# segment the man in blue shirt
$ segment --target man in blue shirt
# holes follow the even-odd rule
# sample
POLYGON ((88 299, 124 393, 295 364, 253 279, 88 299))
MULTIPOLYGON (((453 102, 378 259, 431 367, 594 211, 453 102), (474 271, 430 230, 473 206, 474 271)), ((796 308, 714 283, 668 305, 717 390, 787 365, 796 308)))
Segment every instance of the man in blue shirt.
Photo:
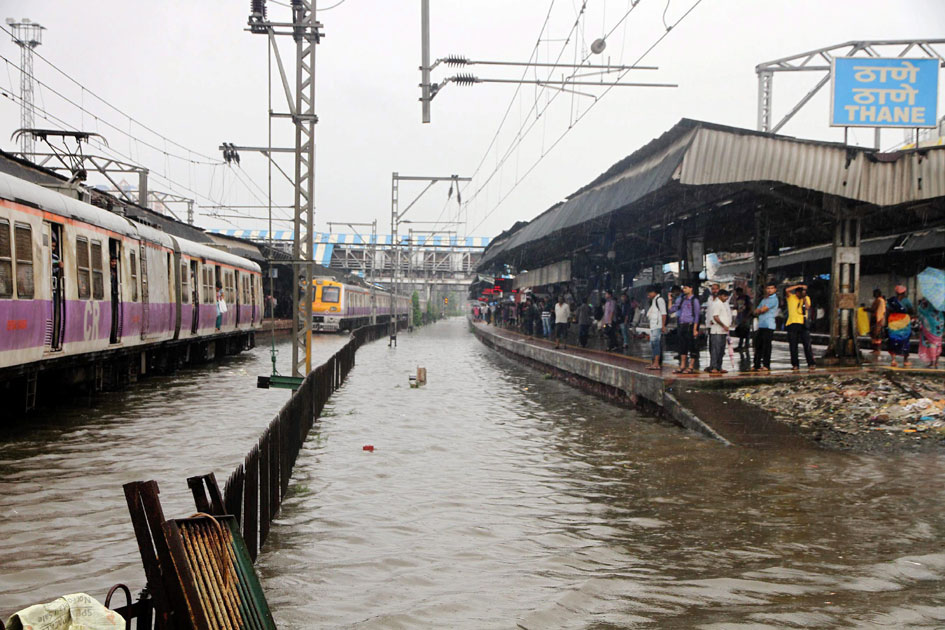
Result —
POLYGON ((771 358, 773 334, 776 327, 776 317, 779 311, 779 301, 775 282, 770 282, 765 285, 765 295, 753 312, 758 318, 758 330, 756 335, 754 364, 753 371, 761 371, 770 372, 770 362, 771 358))
POLYGON ((693 374, 698 354, 698 336, 700 313, 700 304, 698 298, 694 294, 693 286, 687 283, 682 286, 683 295, 676 299, 671 299, 669 313, 678 313, 678 324, 677 331, 679 340, 680 367, 673 373, 680 374, 693 374))

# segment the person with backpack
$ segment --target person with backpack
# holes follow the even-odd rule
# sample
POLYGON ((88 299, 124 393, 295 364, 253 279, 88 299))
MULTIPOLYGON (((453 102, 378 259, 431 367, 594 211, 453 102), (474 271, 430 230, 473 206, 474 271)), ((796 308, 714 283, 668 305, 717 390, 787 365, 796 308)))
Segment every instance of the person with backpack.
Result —
POLYGON ((665 300, 660 294, 660 285, 654 284, 647 289, 647 296, 649 303, 646 313, 650 338, 651 362, 647 369, 661 371, 662 363, 662 337, 666 332, 667 309, 665 300))
POLYGON ((695 365, 698 355, 698 341, 700 314, 701 308, 699 300, 694 294, 694 288, 691 283, 682 284, 682 296, 670 304, 669 313, 677 313, 679 344, 679 368, 673 372, 677 374, 693 374, 695 365))

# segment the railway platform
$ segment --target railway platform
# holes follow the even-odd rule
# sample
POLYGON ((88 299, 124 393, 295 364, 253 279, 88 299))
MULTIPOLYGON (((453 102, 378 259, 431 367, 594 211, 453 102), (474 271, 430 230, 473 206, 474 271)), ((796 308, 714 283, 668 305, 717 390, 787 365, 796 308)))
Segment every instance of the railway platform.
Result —
MULTIPOLYGON (((749 366, 745 359, 734 358, 738 363, 731 369, 729 356, 725 360, 726 374, 713 376, 701 371, 688 375, 674 374, 675 361, 667 361, 660 371, 648 370, 649 359, 634 355, 632 346, 627 354, 569 345, 556 349, 551 341, 479 322, 471 322, 472 331, 486 345, 577 386, 623 404, 650 406, 658 413, 689 429, 726 444, 744 446, 806 447, 809 443, 792 429, 756 407, 718 395, 720 390, 758 384, 799 381, 810 376, 807 370, 791 371, 786 344, 776 344, 772 357, 772 371, 767 373, 746 372, 749 366)), ((838 375, 854 375, 869 371, 892 369, 870 356, 861 366, 819 366, 813 374, 838 375)))

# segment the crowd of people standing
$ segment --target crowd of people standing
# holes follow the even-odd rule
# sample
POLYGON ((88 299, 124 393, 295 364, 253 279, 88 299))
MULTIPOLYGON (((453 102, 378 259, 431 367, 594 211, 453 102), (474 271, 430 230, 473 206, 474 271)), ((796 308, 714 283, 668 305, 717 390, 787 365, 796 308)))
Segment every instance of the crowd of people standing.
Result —
MULTIPOLYGON (((708 293, 699 298, 699 283, 686 283, 671 288, 666 295, 657 283, 646 288, 645 299, 636 300, 626 291, 617 296, 609 289, 592 302, 592 295, 575 300, 570 290, 564 289, 555 297, 528 296, 518 302, 500 302, 474 307, 473 316, 490 324, 519 330, 527 335, 543 337, 554 342, 557 349, 567 342, 571 324, 577 324, 577 345, 587 347, 592 334, 600 335, 602 348, 612 352, 627 351, 634 339, 649 339, 650 359, 647 369, 661 370, 667 335, 674 329, 678 362, 675 374, 693 374, 697 371, 700 348, 708 346, 709 364, 704 370, 712 375, 726 374, 723 364, 727 349, 733 360, 736 352, 748 362, 747 352, 754 350, 749 371, 770 372, 773 341, 777 329, 786 331, 792 371, 799 371, 801 352, 808 370, 817 369, 812 344, 811 329, 815 314, 806 283, 791 284, 780 290, 774 281, 766 284, 756 304, 743 286, 730 291, 715 283, 709 284, 708 293)), ((874 352, 878 354, 884 342, 893 364, 901 357, 903 367, 909 367, 910 341, 913 329, 919 333, 919 354, 930 367, 937 367, 942 348, 943 314, 923 298, 916 309, 906 295, 905 286, 895 287, 895 295, 887 299, 876 289, 873 302, 867 310, 872 318, 869 332, 874 352)))

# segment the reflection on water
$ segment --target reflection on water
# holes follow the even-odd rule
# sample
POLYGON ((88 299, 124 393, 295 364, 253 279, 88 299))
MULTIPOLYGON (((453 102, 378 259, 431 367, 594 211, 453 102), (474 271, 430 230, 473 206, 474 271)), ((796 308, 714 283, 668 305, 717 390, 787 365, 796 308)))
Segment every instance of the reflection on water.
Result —
MULTIPOLYGON (((347 383, 335 394, 299 458, 288 497, 257 565, 280 628, 596 628, 945 628, 945 458, 931 454, 855 456, 811 449, 778 451, 729 448, 593 398, 492 352, 468 334, 462 321, 451 320, 400 338, 400 348, 390 349, 383 341, 363 346, 347 383), (407 377, 419 366, 427 367, 429 385, 410 390, 407 377)), ((0 447, 0 605, 3 612, 68 591, 103 589, 115 582, 144 583, 120 486, 133 479, 158 479, 168 516, 188 515, 194 511, 183 480, 212 469, 221 478, 237 464, 286 396, 255 389, 255 375, 268 372, 268 351, 262 349, 217 365, 144 382, 138 389, 105 397, 92 409, 57 412, 9 435, 0 447)), ((318 350, 326 357, 341 341, 333 336, 318 350)))
MULTIPOLYGON (((272 373, 268 335, 258 335, 259 348, 212 364, 181 371, 172 376, 143 379, 133 389, 101 395, 89 406, 65 406, 33 416, 15 428, 5 428, 0 435, 0 617, 26 605, 48 600, 69 592, 86 591, 100 599, 116 581, 137 588, 145 584, 121 485, 130 481, 157 479, 168 518, 192 515, 194 507, 186 486, 186 477, 214 471, 221 483, 247 452, 288 397, 287 390, 256 390, 256 376, 272 373)), ((315 337, 315 363, 331 355, 346 339, 339 336, 315 337)), ((278 367, 282 373, 291 373, 291 344, 278 342, 278 367)))
POLYGON ((475 628, 710 628, 883 627, 940 628, 945 626, 945 513, 945 458, 936 455, 854 456, 811 449, 780 451, 728 448, 587 396, 492 352, 469 335, 461 321, 448 321, 404 338, 396 350, 378 342, 360 349, 357 368, 333 399, 297 464, 290 494, 258 564, 280 627, 475 628), (406 380, 419 364, 428 369, 429 385, 412 391, 406 380))

